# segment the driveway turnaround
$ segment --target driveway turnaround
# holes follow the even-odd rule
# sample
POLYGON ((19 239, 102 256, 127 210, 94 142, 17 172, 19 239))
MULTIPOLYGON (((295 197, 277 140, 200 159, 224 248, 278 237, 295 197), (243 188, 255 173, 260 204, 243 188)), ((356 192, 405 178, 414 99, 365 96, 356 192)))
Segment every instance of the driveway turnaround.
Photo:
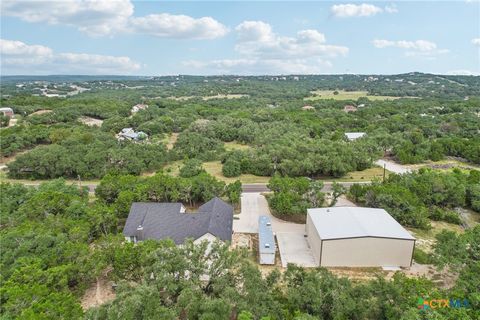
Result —
POLYGON ((316 267, 315 261, 313 255, 305 237, 304 236, 305 232, 300 233, 294 232, 288 232, 282 233, 282 232, 276 234, 278 246, 282 263, 282 267, 287 267, 288 262, 296 265, 304 267, 316 267))
POLYGON ((272 225, 272 229, 274 233, 279 232, 299 232, 304 233, 305 228, 305 224, 298 224, 281 220, 271 215, 267 201, 265 197, 259 193, 242 193, 241 198, 241 212, 239 215, 235 215, 233 223, 233 231, 239 233, 258 233, 258 220, 259 216, 264 215, 270 217, 272 225))

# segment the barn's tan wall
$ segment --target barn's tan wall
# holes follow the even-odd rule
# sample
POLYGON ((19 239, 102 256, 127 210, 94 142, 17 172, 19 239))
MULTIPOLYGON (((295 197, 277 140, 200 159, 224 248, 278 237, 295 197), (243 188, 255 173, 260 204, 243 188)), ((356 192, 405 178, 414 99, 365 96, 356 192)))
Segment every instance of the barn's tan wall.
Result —
POLYGON ((316 228, 311 220, 311 219, 310 215, 307 215, 306 227, 307 241, 310 247, 314 257, 316 263, 320 265, 321 245, 321 240, 316 228))
POLYGON ((338 266, 361 267, 384 266, 394 266, 409 267, 411 262, 412 252, 414 245, 414 240, 409 240, 378 238, 355 238, 351 239, 343 239, 323 241, 321 266, 338 266))

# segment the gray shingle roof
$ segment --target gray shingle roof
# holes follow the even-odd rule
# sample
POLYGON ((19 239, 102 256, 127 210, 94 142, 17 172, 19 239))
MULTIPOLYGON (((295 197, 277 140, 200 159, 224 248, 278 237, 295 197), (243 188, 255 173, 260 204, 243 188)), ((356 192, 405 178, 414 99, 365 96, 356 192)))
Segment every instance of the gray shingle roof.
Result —
POLYGON ((218 198, 214 198, 200 207, 197 213, 181 213, 182 203, 151 203, 137 202, 132 204, 123 232, 126 237, 137 236, 138 240, 171 238, 175 243, 180 244, 188 238, 196 239, 207 233, 209 233, 224 241, 231 241, 232 234, 233 214, 233 207, 218 198), (143 228, 143 234, 136 229, 141 225, 143 228))

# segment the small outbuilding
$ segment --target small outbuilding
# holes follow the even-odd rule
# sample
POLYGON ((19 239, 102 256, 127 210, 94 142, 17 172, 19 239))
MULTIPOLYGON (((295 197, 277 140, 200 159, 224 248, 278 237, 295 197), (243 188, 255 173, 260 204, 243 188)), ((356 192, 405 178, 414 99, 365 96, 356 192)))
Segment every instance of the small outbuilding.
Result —
POLYGON ((266 216, 259 216, 259 226, 258 230, 259 240, 259 263, 265 265, 275 265, 275 256, 276 250, 275 241, 272 229, 271 222, 270 218, 266 216))
POLYGON ((131 113, 136 113, 142 110, 144 110, 148 109, 149 106, 145 104, 138 104, 134 106, 131 109, 131 113))
POLYGON ((362 137, 365 136, 366 133, 364 132, 347 132, 346 131, 345 136, 349 141, 353 141, 362 137))
POLYGON ((385 210, 376 208, 346 207, 331 207, 329 208, 315 208, 307 210, 307 216, 306 229, 307 239, 317 265, 328 267, 410 267, 412 262, 415 243, 415 238, 405 229, 389 214, 385 210))
POLYGON ((0 108, 0 113, 1 113, 5 116, 10 117, 14 116, 14 112, 12 108, 7 107, 4 107, 0 108))
POLYGON ((356 107, 352 105, 345 105, 343 110, 345 110, 343 111, 347 113, 351 112, 355 112, 357 111, 357 107, 356 107))

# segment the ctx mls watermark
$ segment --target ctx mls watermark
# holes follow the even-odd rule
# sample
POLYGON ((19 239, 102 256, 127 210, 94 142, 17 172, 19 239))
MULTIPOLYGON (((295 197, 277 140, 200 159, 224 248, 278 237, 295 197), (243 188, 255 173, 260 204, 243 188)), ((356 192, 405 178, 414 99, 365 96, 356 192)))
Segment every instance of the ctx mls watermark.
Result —
POLYGON ((470 307, 469 303, 467 299, 432 299, 426 300, 428 299, 419 298, 418 301, 417 305, 418 309, 425 310, 433 309, 448 308, 468 308, 470 307))

